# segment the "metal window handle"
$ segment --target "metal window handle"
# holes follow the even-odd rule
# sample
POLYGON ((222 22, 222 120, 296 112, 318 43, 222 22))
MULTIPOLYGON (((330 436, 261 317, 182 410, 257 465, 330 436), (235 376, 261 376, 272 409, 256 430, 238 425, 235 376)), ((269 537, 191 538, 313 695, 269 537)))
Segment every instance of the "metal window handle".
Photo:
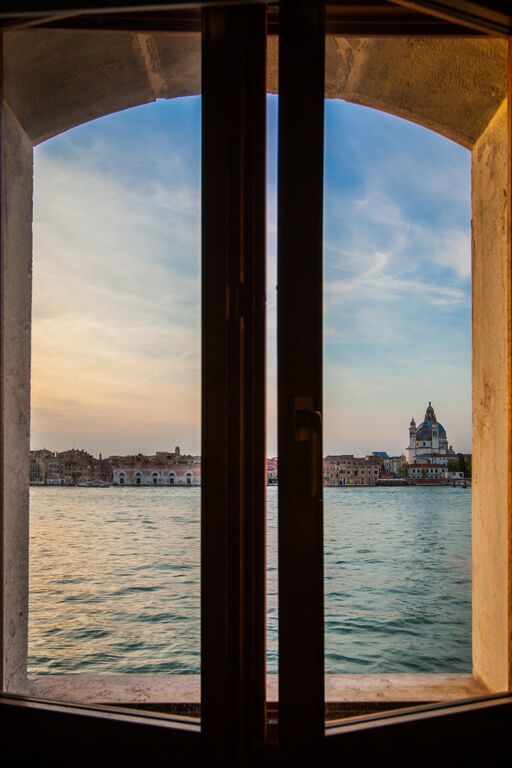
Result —
POLYGON ((297 396, 294 401, 295 423, 295 440, 298 442, 310 442, 310 499, 319 499, 321 496, 322 484, 322 469, 321 442, 322 432, 322 416, 320 411, 313 409, 313 398, 306 396, 297 396))

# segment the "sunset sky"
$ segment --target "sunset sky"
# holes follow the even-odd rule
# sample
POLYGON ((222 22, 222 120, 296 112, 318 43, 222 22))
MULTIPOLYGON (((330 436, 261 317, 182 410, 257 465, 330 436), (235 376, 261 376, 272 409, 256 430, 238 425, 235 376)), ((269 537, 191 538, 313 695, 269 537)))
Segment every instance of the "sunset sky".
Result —
MULTIPOLYGON (((35 151, 32 405, 32 447, 61 450, 74 446, 104 455, 168 450, 179 444, 183 452, 200 453, 200 101, 197 96, 145 105, 89 123, 42 144, 35 151)), ((326 104, 325 261, 324 453, 364 454, 375 449, 397 454, 406 447, 411 416, 420 422, 430 399, 456 451, 471 450, 470 220, 470 157, 467 151, 432 132, 377 111, 332 100, 326 104)), ((268 223, 268 455, 276 455, 275 413, 276 261, 276 156, 277 98, 269 96, 268 223)))

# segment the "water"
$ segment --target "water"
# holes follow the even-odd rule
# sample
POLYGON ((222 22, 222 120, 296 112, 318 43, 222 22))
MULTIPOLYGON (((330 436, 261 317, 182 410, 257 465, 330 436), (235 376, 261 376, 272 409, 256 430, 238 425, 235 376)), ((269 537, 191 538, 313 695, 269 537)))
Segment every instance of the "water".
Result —
MULTIPOLYGON (((114 673, 145 672, 196 673, 200 671, 199 597, 200 593, 199 488, 35 488, 31 489, 29 644, 29 673, 109 672, 114 673)), ((325 489, 325 562, 326 672, 334 674, 362 672, 469 672, 471 668, 470 490, 443 487, 325 489)), ((268 488, 268 672, 277 672, 277 585, 276 550, 277 488, 268 488)))
POLYGON ((387 488, 370 488, 360 493, 358 489, 332 489, 326 493, 325 566, 326 667, 328 672, 471 672, 471 490, 444 487, 387 488))

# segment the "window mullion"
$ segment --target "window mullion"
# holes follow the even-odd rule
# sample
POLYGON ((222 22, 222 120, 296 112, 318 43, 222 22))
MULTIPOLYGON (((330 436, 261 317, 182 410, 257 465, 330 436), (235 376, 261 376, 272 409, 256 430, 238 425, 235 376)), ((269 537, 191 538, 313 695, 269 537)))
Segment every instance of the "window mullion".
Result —
POLYGON ((322 261, 323 215, 324 8, 317 4, 289 3, 280 6, 279 95, 278 284, 278 412, 279 482, 279 739, 284 748, 292 751, 310 748, 323 736, 324 722, 323 530, 321 413, 322 409, 322 261))
POLYGON ((209 742, 221 752, 229 745, 235 759, 246 752, 254 741, 263 740, 265 723, 264 465, 265 315, 265 6, 209 8, 203 11, 202 117, 203 121, 202 190, 203 263, 202 550, 202 725, 209 742))

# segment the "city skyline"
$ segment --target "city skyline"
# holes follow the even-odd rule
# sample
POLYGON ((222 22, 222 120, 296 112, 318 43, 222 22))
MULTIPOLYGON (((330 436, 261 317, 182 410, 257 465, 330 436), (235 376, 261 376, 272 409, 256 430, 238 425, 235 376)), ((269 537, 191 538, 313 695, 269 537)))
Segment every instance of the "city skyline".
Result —
MULTIPOLYGON (((72 445, 106 455, 165 450, 179 444, 200 454, 200 298, 199 265, 200 239, 200 101, 197 96, 138 107, 79 127, 35 148, 32 445, 63 450, 72 445)), ((363 454, 378 449, 399 455, 407 445, 407 426, 412 416, 419 420, 427 400, 432 400, 457 452, 471 451, 469 153, 446 139, 408 122, 362 107, 329 100, 326 104, 324 420, 324 452, 363 454)), ((269 97, 268 210, 268 456, 276 455, 275 357, 276 305, 276 97, 269 97)))

